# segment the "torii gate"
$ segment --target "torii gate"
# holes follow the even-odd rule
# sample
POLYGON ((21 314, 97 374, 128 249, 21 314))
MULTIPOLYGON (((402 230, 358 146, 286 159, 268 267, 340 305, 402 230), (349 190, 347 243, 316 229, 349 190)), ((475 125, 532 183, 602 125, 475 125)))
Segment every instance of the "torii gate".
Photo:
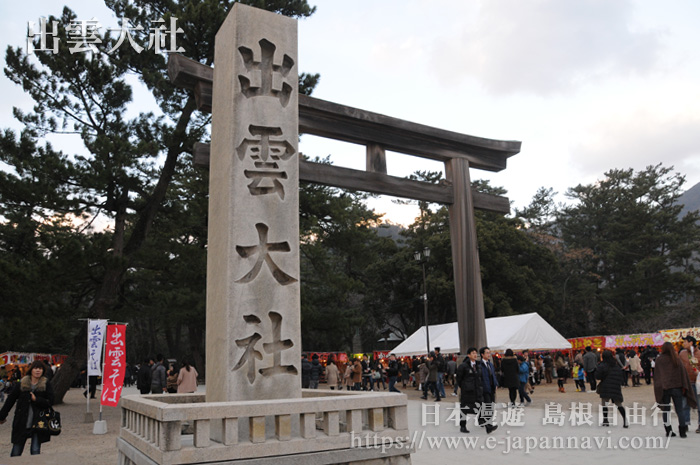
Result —
MULTIPOLYGON (((508 214, 510 207, 507 197, 479 193, 471 189, 469 167, 497 172, 506 168, 507 158, 520 152, 521 142, 495 140, 471 136, 415 123, 299 94, 299 132, 366 146, 366 171, 309 162, 299 159, 299 180, 350 189, 449 205, 450 228, 460 346, 463 355, 470 346, 480 347, 486 345, 485 319, 474 214, 474 208, 508 214), (386 150, 444 162, 447 184, 434 184, 386 175, 386 150)), ((198 110, 210 113, 212 109, 213 68, 182 56, 173 54, 169 56, 168 72, 173 84, 194 91, 198 110)), ((209 144, 197 143, 194 151, 195 165, 209 166, 209 144)))

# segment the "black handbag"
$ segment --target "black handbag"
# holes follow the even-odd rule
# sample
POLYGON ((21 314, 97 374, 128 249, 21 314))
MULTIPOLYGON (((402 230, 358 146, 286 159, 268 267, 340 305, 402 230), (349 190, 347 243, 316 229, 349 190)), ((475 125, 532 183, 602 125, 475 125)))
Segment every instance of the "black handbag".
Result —
POLYGON ((31 429, 35 432, 44 432, 53 436, 60 435, 62 426, 61 423, 60 413, 56 411, 51 407, 40 410, 31 429))

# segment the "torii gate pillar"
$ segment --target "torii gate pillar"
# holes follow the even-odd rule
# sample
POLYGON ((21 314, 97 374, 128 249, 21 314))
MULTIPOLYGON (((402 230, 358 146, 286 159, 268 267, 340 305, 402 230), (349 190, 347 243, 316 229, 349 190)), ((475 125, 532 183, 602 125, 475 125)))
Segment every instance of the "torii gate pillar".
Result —
POLYGON ((464 356, 469 347, 479 348, 487 345, 487 339, 485 325, 485 317, 474 211, 474 203, 470 184, 469 165, 468 160, 461 158, 454 158, 445 163, 446 171, 446 177, 452 184, 454 191, 454 201, 449 207, 449 213, 457 315, 460 346, 460 353, 464 356))

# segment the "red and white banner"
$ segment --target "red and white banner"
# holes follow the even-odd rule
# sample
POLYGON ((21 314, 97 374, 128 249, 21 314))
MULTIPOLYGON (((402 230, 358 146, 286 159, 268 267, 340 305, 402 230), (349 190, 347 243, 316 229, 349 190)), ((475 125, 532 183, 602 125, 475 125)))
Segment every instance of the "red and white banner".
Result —
POLYGON ((125 335, 126 325, 118 325, 108 325, 106 335, 105 360, 101 401, 101 405, 110 406, 117 406, 122 391, 126 365, 125 346, 125 335))

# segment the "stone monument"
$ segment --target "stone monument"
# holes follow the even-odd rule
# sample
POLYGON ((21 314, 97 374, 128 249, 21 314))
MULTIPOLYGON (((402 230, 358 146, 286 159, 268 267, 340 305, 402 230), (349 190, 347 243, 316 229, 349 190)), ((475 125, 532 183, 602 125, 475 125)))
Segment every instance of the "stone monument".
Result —
POLYGON ((297 21, 291 18, 235 3, 234 9, 216 35, 213 104, 208 239, 206 327, 207 402, 293 398, 301 397, 300 366, 301 346, 299 273, 298 126, 297 21))

